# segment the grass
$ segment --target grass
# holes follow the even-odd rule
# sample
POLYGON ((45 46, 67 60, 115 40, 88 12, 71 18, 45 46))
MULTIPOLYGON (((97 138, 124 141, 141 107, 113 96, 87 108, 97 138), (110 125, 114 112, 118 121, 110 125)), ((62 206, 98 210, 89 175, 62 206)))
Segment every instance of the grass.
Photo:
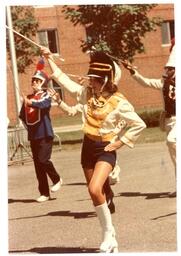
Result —
POLYGON ((81 114, 79 114, 75 116, 62 116, 59 118, 60 117, 51 118, 53 127, 57 127, 71 125, 80 124, 82 123, 81 114))
MULTIPOLYGON (((154 142, 165 141, 166 139, 166 133, 161 131, 159 127, 153 127, 149 128, 146 128, 142 133, 137 142, 138 143, 150 143, 154 142)), ((83 132, 81 131, 75 131, 74 132, 56 133, 58 134, 61 140, 62 144, 71 145, 79 144, 82 142, 83 136, 83 132)), ((52 120, 53 127, 57 127, 69 125, 80 124, 82 123, 81 116, 81 114, 73 117, 65 116, 61 116, 61 118, 57 118, 57 117, 53 119, 52 120)))
MULTIPOLYGON (((156 127, 152 128, 148 128, 143 131, 137 142, 138 143, 148 143, 153 142, 164 141, 166 138, 166 133, 161 131, 159 127, 156 127)), ((83 132, 81 131, 77 131, 73 132, 59 133, 58 134, 60 137, 63 145, 64 144, 71 144, 80 143, 82 140, 83 136, 83 132)))
POLYGON ((76 131, 72 132, 58 133, 56 133, 60 136, 62 143, 63 144, 73 144, 81 142, 83 137, 83 132, 81 131, 76 131))
POLYGON ((166 132, 161 131, 159 127, 154 127, 150 128, 146 128, 142 133, 137 142, 138 143, 147 143, 154 142, 165 141, 166 139, 166 132))

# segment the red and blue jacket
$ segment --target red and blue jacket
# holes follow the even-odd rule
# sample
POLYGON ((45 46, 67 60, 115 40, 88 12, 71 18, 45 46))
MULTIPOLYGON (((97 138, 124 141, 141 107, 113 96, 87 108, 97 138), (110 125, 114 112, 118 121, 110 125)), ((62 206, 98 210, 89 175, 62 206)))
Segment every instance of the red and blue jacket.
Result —
POLYGON ((30 99, 33 99, 32 104, 32 106, 27 106, 23 103, 19 116, 19 117, 23 122, 27 129, 28 133, 28 140, 35 140, 45 138, 53 138, 54 136, 49 111, 50 113, 51 103, 51 99, 47 92, 43 91, 39 91, 39 92, 27 96, 29 100, 30 99))

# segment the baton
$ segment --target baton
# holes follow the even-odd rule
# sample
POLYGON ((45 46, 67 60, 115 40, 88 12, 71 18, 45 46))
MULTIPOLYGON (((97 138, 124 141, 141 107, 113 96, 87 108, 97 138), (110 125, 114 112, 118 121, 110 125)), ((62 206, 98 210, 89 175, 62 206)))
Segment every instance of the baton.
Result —
POLYGON ((128 63, 124 60, 119 59, 107 53, 106 52, 107 55, 113 59, 114 59, 121 62, 124 66, 124 64, 128 65, 133 69, 137 69, 137 67, 132 65, 128 63))
MULTIPOLYGON (((115 60, 119 62, 120 61, 123 65, 125 64, 129 65, 128 64, 125 60, 122 60, 111 55, 106 52, 106 55, 115 60)), ((130 63, 131 68, 136 69, 138 68, 136 66, 132 66, 130 63)), ((90 48, 95 51, 96 51, 96 48, 93 46, 90 48)), ((90 51, 87 51, 88 54, 90 51)))
MULTIPOLYGON (((32 40, 25 36, 21 34, 12 28, 11 28, 6 25, 6 28, 13 31, 14 33, 18 35, 24 39, 28 41, 32 44, 33 44, 39 48, 40 50, 42 46, 38 44, 32 40)), ((59 57, 58 57, 61 61, 65 61, 63 58, 59 57)), ((55 54, 54 57, 56 56, 55 54)))

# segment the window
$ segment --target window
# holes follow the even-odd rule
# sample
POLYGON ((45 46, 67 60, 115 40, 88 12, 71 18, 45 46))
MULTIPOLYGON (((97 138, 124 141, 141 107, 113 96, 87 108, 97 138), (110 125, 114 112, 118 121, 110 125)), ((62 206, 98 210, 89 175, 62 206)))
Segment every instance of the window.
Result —
POLYGON ((55 6, 53 5, 35 5, 32 7, 37 8, 51 8, 55 6))
POLYGON ((58 43, 58 39, 57 30, 53 29, 48 29, 50 30, 44 30, 38 31, 38 36, 39 44, 45 46, 49 48, 52 53, 59 53, 58 48, 59 50, 58 43))
POLYGON ((172 20, 170 21, 165 21, 163 22, 161 27, 162 37, 162 43, 163 45, 167 45, 171 43, 171 39, 175 36, 174 21, 172 20))
MULTIPOLYGON (((63 100, 64 96, 63 98, 63 91, 60 86, 59 86, 55 80, 51 79, 49 82, 50 89, 51 88, 53 88, 59 95, 62 100, 63 100)), ((52 103, 53 106, 58 104, 55 102, 52 103)))

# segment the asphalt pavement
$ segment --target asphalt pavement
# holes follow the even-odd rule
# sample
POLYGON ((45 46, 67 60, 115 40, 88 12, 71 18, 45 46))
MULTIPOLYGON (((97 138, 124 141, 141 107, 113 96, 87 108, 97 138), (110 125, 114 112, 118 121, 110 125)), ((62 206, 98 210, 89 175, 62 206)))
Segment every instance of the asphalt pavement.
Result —
MULTIPOLYGON (((35 200, 39 195, 37 188, 37 183, 32 161, 28 162, 23 165, 12 165, 8 167, 8 214, 9 232, 8 236, 10 253, 24 254, 29 253, 41 254, 82 253, 97 253, 99 245, 101 241, 101 229, 88 193, 83 173, 80 164, 80 145, 76 145, 64 148, 63 146, 62 151, 54 152, 52 158, 57 170, 63 179, 63 185, 60 191, 51 194, 51 200, 43 203, 37 203, 35 200)), ((174 169, 165 142, 140 144, 137 144, 133 150, 125 147, 118 151, 118 161, 121 168, 120 181, 118 184, 112 186, 115 196, 114 200, 116 207, 116 212, 112 215, 117 237, 120 253, 167 252, 177 252, 177 219, 176 198, 169 197, 169 192, 175 191, 175 180, 174 169)))

